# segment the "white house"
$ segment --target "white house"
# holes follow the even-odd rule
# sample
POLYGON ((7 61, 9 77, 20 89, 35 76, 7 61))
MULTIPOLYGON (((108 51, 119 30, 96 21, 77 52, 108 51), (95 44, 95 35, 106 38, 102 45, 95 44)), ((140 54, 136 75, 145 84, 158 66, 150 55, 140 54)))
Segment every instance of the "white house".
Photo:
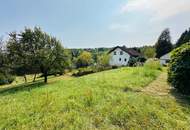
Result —
POLYGON ((124 66, 128 65, 129 59, 132 57, 138 57, 142 56, 140 53, 135 50, 130 48, 126 48, 125 46, 119 47, 121 46, 116 46, 118 47, 115 47, 109 51, 110 59, 109 64, 112 66, 124 66))
POLYGON ((161 57, 160 58, 160 64, 163 65, 167 65, 170 61, 170 59, 171 53, 168 53, 166 54, 161 57))

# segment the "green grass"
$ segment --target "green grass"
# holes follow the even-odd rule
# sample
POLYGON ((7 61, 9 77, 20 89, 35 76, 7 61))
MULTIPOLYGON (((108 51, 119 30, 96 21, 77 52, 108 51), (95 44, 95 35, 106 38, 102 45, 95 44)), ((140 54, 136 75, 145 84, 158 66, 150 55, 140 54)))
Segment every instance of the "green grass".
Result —
POLYGON ((48 84, 44 84, 40 82, 33 84, 12 86, 14 87, 6 89, 0 89, 0 129, 10 129, 14 130, 29 129, 52 129, 71 129, 73 130, 82 129, 90 130, 88 129, 129 129, 133 128, 140 129, 161 129, 178 128, 190 129, 189 125, 190 123, 190 107, 187 105, 182 105, 174 99, 166 97, 161 97, 148 95, 139 91, 156 78, 162 71, 145 68, 141 67, 138 68, 124 68, 102 72, 81 77, 80 78, 66 77, 51 78, 48 84))

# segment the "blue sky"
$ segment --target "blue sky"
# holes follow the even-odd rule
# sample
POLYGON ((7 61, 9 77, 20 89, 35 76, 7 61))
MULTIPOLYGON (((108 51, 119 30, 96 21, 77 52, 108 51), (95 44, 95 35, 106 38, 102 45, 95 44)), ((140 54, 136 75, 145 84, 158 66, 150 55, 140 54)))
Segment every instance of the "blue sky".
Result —
POLYGON ((173 42, 175 41, 184 30, 190 27, 190 0, 6 0, 2 0, 0 6, 0 35, 6 37, 8 32, 13 31, 21 31, 25 26, 29 27, 40 26, 45 31, 56 37, 62 41, 64 46, 70 48, 106 47, 112 47, 118 45, 125 45, 129 47, 135 46, 152 45, 155 43, 162 30, 168 27, 170 28, 173 42))

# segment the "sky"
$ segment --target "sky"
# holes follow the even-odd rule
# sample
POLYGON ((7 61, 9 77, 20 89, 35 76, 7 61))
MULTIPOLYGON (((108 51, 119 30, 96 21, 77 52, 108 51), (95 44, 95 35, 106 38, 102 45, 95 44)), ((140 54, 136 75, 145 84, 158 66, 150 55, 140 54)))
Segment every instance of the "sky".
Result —
POLYGON ((148 45, 154 45, 161 32, 166 28, 170 28, 173 44, 178 39, 182 32, 183 32, 190 27, 190 0, 1 0, 0 9, 0 36, 6 37, 9 32, 14 31, 18 32, 24 29, 24 27, 31 27, 38 26, 42 28, 42 30, 61 40, 64 47, 71 48, 82 48, 105 47, 111 47, 119 45, 123 45, 130 47, 148 45))

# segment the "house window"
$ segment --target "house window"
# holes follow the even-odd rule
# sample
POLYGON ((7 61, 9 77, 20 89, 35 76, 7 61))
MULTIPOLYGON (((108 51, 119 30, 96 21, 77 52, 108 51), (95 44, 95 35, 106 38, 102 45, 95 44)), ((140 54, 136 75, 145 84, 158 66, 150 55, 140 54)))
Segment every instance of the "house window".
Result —
POLYGON ((116 51, 114 51, 114 55, 116 55, 116 51))
POLYGON ((119 61, 121 61, 121 58, 119 58, 119 61))
POLYGON ((124 61, 127 62, 127 59, 125 57, 124 61))
POLYGON ((120 55, 123 55, 123 51, 120 51, 120 55))

